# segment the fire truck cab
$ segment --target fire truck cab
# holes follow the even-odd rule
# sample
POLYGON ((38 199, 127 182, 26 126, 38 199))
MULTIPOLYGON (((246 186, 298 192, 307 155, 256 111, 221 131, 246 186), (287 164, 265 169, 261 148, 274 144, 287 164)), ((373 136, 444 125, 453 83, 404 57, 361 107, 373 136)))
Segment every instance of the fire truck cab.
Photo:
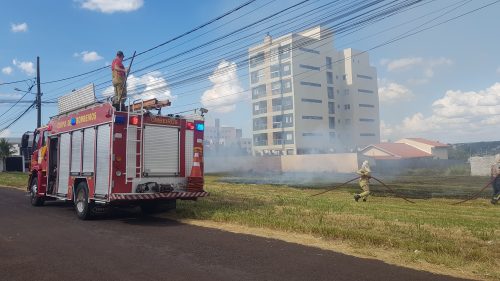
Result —
POLYGON ((143 211, 149 213, 160 210, 175 208, 177 199, 192 200, 209 195, 203 188, 203 143, 204 125, 203 116, 204 110, 187 118, 179 115, 161 115, 161 108, 170 105, 170 101, 146 100, 137 99, 120 110, 115 109, 109 102, 96 102, 93 84, 74 92, 69 95, 59 98, 59 114, 51 118, 48 125, 35 129, 31 145, 27 133, 23 138, 22 146, 33 146, 30 166, 30 175, 27 189, 30 194, 31 204, 35 206, 42 206, 47 200, 63 200, 73 202, 79 218, 86 219, 112 205, 139 205, 143 211))

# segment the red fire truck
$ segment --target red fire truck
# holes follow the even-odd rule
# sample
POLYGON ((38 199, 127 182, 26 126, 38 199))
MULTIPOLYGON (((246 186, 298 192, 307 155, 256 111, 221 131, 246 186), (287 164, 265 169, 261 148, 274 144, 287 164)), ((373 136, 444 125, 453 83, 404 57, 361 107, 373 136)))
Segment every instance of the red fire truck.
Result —
MULTIPOLYGON (((148 213, 176 207, 176 199, 192 200, 209 195, 203 188, 203 140, 204 128, 203 113, 187 117, 160 114, 161 107, 171 104, 153 99, 147 101, 137 100, 120 110, 116 110, 109 102, 94 102, 85 106, 80 106, 74 101, 69 103, 74 108, 51 118, 46 126, 36 129, 33 136, 29 183, 28 188, 32 206, 42 206, 46 200, 63 200, 73 202, 79 218, 86 219, 112 205, 127 205, 140 206, 143 211, 148 213)), ((23 138, 23 146, 30 146, 26 134, 23 138)))

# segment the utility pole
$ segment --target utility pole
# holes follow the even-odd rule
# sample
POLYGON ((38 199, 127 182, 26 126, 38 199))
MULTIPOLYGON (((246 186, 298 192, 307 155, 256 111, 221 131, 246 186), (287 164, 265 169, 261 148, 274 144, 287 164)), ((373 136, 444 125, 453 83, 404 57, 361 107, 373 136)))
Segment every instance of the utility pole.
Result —
POLYGON ((36 99, 37 117, 37 128, 41 127, 41 96, 40 77, 40 60, 38 55, 37 57, 37 92, 36 99))

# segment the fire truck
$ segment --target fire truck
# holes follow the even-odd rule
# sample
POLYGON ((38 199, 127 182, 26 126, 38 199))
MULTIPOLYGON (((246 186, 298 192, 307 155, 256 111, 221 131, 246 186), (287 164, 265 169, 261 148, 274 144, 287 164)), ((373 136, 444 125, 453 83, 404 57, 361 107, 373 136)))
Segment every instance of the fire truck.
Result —
POLYGON ((47 200, 61 200, 72 202, 79 218, 86 219, 114 205, 140 206, 143 212, 149 213, 175 208, 177 199, 192 200, 209 195, 203 188, 203 163, 204 109, 190 116, 168 115, 161 114, 161 109, 169 105, 170 101, 147 100, 137 99, 117 109, 109 102, 98 102, 95 98, 94 87, 92 84, 59 99, 59 114, 51 118, 47 125, 36 129, 30 137, 28 133, 22 136, 23 147, 32 147, 28 189, 32 206, 42 206, 47 200))

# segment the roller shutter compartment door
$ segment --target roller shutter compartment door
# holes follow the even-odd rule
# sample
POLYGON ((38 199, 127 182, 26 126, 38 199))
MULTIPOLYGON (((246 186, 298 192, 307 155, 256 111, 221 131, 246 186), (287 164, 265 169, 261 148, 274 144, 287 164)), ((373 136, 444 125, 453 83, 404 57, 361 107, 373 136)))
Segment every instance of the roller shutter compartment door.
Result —
POLYGON ((144 173, 148 176, 170 176, 179 174, 179 129, 177 128, 154 126, 146 126, 144 130, 144 173))
POLYGON ((69 133, 61 134, 60 141, 59 157, 58 178, 58 183, 57 194, 67 194, 69 177, 70 155, 70 143, 71 137, 69 133))
POLYGON ((97 126, 97 138, 96 163, 95 190, 95 194, 104 195, 108 193, 109 182, 110 172, 110 158, 111 128, 109 124, 97 126))

